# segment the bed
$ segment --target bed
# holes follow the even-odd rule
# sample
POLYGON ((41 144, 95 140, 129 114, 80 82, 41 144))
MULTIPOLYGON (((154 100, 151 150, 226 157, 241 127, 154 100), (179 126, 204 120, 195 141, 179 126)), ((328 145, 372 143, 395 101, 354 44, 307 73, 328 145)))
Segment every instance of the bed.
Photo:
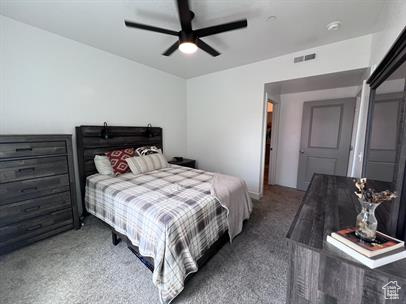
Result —
POLYGON ((119 148, 138 147, 149 145, 154 145, 162 149, 162 128, 126 127, 109 127, 109 138, 102 138, 101 134, 106 132, 105 127, 93 126, 82 126, 76 128, 80 177, 83 200, 83 209, 109 225, 112 229, 113 244, 117 244, 121 238, 126 240, 129 248, 153 273, 152 277, 154 285, 158 288, 161 303, 169 303, 184 289, 184 282, 188 275, 197 271, 227 240, 231 240, 235 234, 230 233, 234 228, 229 224, 233 208, 226 201, 242 199, 243 214, 238 217, 242 227, 242 221, 248 218, 252 209, 245 184, 238 184, 238 180, 231 180, 232 187, 225 189, 229 199, 221 199, 213 193, 213 184, 218 180, 220 192, 227 180, 221 181, 222 176, 200 170, 172 165, 168 167, 135 175, 129 172, 118 176, 98 175, 93 162, 94 156, 119 148), (233 197, 230 192, 238 195, 233 197), (241 194, 236 193, 239 188, 241 194))

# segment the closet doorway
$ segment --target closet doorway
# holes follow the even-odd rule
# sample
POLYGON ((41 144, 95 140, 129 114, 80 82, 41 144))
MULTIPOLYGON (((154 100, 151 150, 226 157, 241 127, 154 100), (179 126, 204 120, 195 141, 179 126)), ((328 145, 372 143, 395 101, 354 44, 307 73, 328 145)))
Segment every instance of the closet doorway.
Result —
POLYGON ((265 152, 264 178, 264 185, 271 185, 276 183, 275 179, 276 173, 276 165, 277 145, 279 118, 279 103, 271 98, 267 98, 267 104, 266 127, 265 152))

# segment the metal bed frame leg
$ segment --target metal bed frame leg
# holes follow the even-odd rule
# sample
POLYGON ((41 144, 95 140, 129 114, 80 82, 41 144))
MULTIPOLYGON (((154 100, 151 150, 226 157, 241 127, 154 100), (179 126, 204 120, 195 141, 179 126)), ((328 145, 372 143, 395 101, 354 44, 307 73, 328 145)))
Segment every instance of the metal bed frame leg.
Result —
POLYGON ((121 240, 118 236, 113 230, 112 232, 112 242, 114 246, 118 245, 119 244, 121 240))

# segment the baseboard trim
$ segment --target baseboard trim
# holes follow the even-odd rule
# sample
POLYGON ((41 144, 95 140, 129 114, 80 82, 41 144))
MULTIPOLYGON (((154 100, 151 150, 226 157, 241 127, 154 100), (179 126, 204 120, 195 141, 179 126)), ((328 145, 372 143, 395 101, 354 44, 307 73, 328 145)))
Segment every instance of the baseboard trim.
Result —
POLYGON ((262 194, 262 193, 253 192, 249 191, 249 193, 248 191, 249 195, 252 199, 259 200, 261 199, 263 195, 262 194))

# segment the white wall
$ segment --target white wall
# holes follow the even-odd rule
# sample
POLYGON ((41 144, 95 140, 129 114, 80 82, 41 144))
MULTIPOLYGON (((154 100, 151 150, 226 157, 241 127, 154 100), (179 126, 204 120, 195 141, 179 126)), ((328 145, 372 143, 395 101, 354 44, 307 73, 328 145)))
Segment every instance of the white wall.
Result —
MULTIPOLYGON (((231 69, 190 79, 187 82, 187 150, 188 156, 197 159, 200 167, 209 170, 222 172, 242 177, 246 180, 250 191, 256 194, 260 194, 261 175, 263 159, 262 143, 264 138, 263 127, 264 92, 264 83, 369 67, 370 57, 371 35, 360 37, 318 47, 231 69), (293 57, 299 55, 313 52, 317 53, 317 60, 293 65, 293 57)), ((294 185, 290 179, 288 185, 294 185)), ((279 143, 284 140, 280 136, 279 143)))
POLYGON ((126 125, 143 126, 149 123, 163 128, 164 136, 164 152, 169 156, 184 155, 186 151, 186 81, 182 79, 160 71, 62 37, 24 24, 0 15, 0 78, 0 134, 51 133, 64 133, 73 134, 75 126, 86 124, 101 125, 105 120, 111 125, 126 125))
POLYGON ((377 21, 382 30, 374 34, 373 33, 372 42, 371 65, 377 65, 384 56, 392 45, 400 33, 406 25, 406 1, 393 1, 387 3, 387 9, 384 10, 377 21))
POLYGON ((278 156, 276 167, 276 183, 280 185, 296 188, 299 159, 299 155, 302 124, 302 118, 303 102, 308 101, 324 100, 351 97, 356 97, 360 89, 359 85, 352 87, 347 87, 332 89, 303 92, 281 95, 281 108, 279 129, 278 156))

